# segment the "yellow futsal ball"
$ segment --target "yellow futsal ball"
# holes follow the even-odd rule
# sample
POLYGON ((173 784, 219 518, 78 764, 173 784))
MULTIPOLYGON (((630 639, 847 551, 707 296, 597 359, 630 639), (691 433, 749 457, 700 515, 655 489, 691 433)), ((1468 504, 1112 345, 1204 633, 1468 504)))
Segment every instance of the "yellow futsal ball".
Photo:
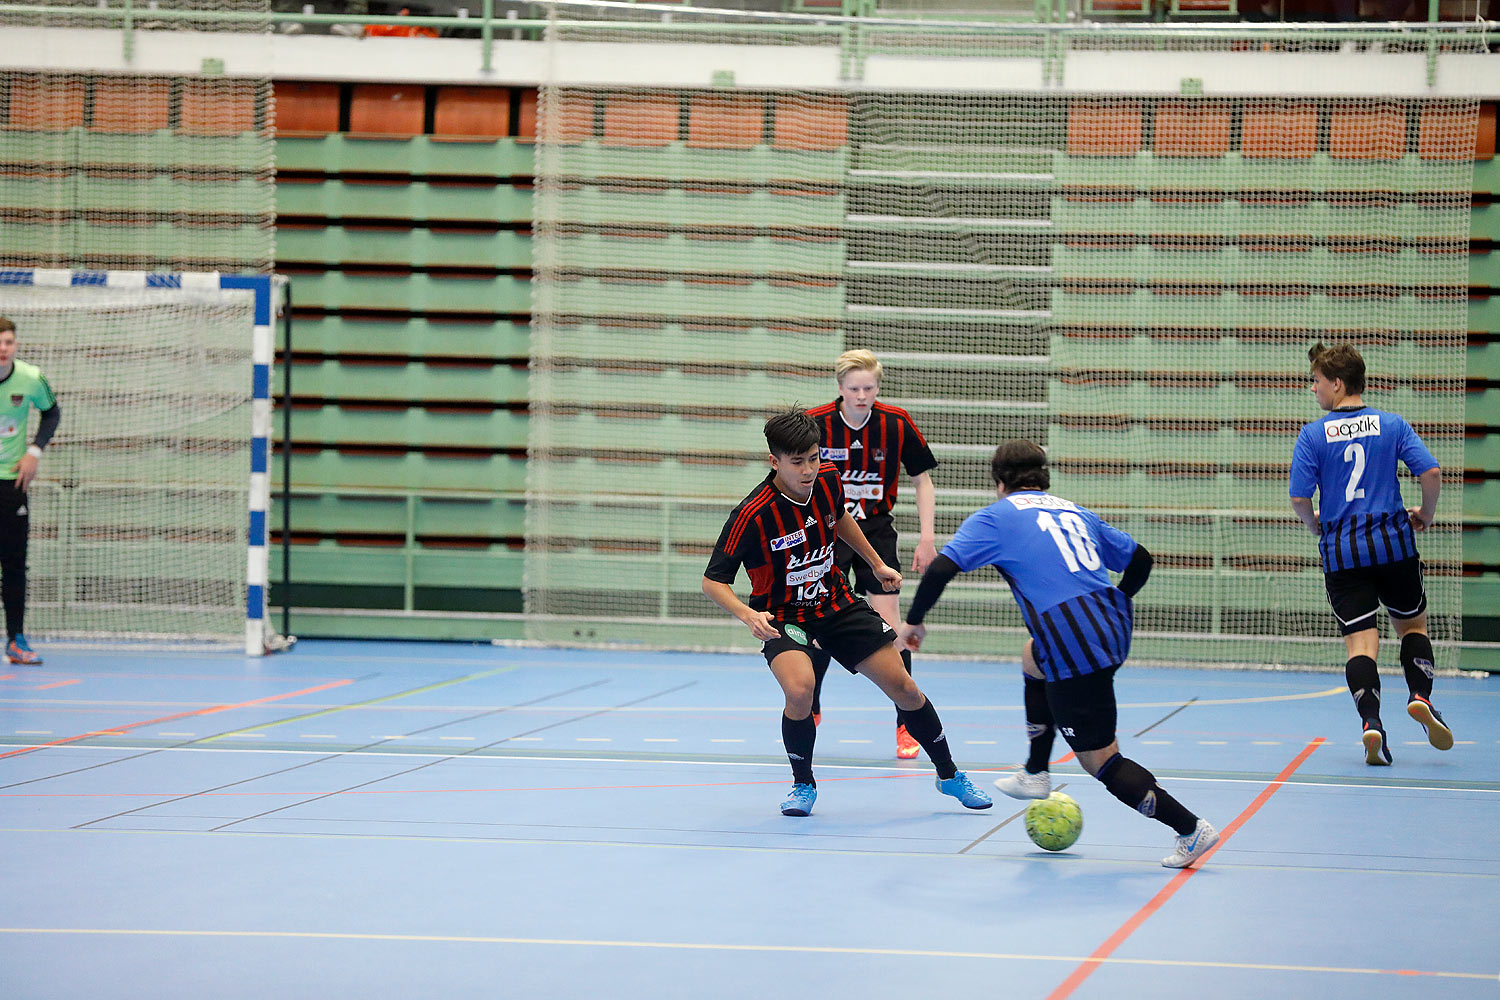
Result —
POLYGON ((1066 794, 1054 791, 1046 799, 1035 801, 1025 811, 1025 826, 1028 836, 1037 846, 1049 851, 1062 851, 1073 845, 1080 836, 1083 823, 1081 810, 1076 801, 1066 794))

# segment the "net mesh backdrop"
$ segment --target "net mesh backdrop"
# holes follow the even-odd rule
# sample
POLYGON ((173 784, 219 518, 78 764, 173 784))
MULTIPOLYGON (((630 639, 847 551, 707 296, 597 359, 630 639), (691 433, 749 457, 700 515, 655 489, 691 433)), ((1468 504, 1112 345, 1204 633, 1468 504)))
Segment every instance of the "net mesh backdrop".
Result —
MULTIPOLYGON (((29 493, 31 509, 26 632, 43 638, 160 639, 243 642, 246 604, 245 535, 249 492, 253 294, 246 291, 0 286, 0 313, 17 325, 18 357, 41 368, 58 398, 63 418, 29 493)), ((35 434, 35 411, 27 438, 35 434)))
POLYGON ((270 78, 228 78, 208 59, 200 75, 150 76, 58 71, 49 67, 68 64, 71 51, 92 44, 117 53, 123 44, 147 49, 163 36, 187 39, 195 32, 226 31, 270 36, 269 0, 166 0, 136 11, 130 34, 122 34, 119 19, 105 19, 94 2, 51 0, 45 12, 0 11, 0 23, 7 31, 11 67, 0 72, 0 265, 102 269, 268 271, 274 262, 274 158, 270 78), (191 16, 201 10, 267 16, 227 22, 191 16))
MULTIPOLYGON (((746 32, 745 44, 784 44, 791 59, 836 64, 845 84, 835 91, 544 86, 539 107, 531 425, 525 591, 531 639, 747 647, 754 640, 700 593, 700 577, 724 517, 766 472, 760 425, 771 409, 834 398, 833 359, 846 348, 872 348, 886 366, 880 399, 908 409, 937 454, 938 547, 968 513, 994 500, 987 457, 1001 438, 1032 437, 1050 451, 1054 492, 1088 506, 1137 537, 1156 555, 1156 572, 1137 600, 1137 658, 1221 663, 1333 663, 1344 656, 1324 595, 1316 545, 1288 509, 1287 473, 1298 428, 1321 414, 1309 389, 1307 349, 1315 341, 1356 343, 1369 364, 1368 404, 1406 415, 1446 470, 1438 527, 1420 537, 1435 640, 1458 639, 1467 260, 1475 101, 971 93, 975 61, 1035 52, 1038 45, 1148 52, 1149 39, 1079 34, 1059 43, 1000 28, 965 32, 870 24, 857 47, 799 25, 780 36, 746 32), (860 74, 884 52, 922 59, 922 93, 884 91, 860 74)), ((1000 576, 988 569, 956 580, 930 619, 932 651, 1014 656, 1023 635, 1019 615, 1000 576)), ((557 63, 624 42, 679 66, 681 42, 738 43, 732 28, 673 20, 669 25, 553 24, 557 63)), ((917 537, 909 485, 895 506, 906 565, 917 537)), ((1402 470, 1410 503, 1420 493, 1402 470)))

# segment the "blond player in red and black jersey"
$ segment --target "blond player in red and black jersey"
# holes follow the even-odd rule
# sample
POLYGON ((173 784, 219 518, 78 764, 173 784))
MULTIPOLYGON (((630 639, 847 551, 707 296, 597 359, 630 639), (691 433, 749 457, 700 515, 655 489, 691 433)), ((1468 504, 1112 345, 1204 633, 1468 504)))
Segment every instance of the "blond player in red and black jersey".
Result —
POLYGON ((955 767, 937 711, 913 682, 892 642, 896 631, 852 592, 834 560, 835 543, 842 541, 861 557, 884 588, 899 588, 901 574, 881 560, 845 507, 845 497, 837 469, 820 461, 818 425, 805 411, 794 409, 773 416, 764 427, 771 473, 730 513, 704 575, 703 592, 751 630, 785 696, 782 735, 795 783, 780 809, 785 816, 808 816, 817 797, 812 765, 816 728, 812 716, 814 642, 850 671, 870 678, 896 705, 900 720, 936 766, 938 789, 972 809, 989 808, 992 800, 955 767), (732 586, 742 565, 746 568, 753 588, 748 604, 737 597, 732 586))
MULTIPOLYGON (((877 401, 883 368, 873 352, 853 349, 838 356, 834 368, 840 396, 830 403, 808 410, 820 425, 821 457, 839 468, 848 510, 885 564, 901 570, 892 511, 903 466, 912 481, 918 514, 919 538, 913 558, 913 571, 920 576, 937 556, 934 539, 935 492, 930 473, 938 462, 907 411, 877 401)), ((880 588, 848 546, 840 544, 835 551, 836 564, 847 573, 853 565, 855 588, 892 628, 900 626, 899 595, 880 588)), ((813 706, 815 722, 820 721, 822 684, 830 661, 824 656, 814 658, 816 681, 813 706)), ((897 757, 914 758, 919 746, 897 719, 897 757)), ((908 674, 911 670, 911 652, 903 650, 901 655, 908 674)))

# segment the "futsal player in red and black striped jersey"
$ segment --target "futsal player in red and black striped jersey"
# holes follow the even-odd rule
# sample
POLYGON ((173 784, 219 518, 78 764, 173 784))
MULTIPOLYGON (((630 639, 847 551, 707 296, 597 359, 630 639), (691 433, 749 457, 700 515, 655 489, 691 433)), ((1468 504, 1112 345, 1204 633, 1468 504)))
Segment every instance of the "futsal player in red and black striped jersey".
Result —
MULTIPOLYGON (((877 401, 883 368, 873 352, 855 349, 839 355, 834 367, 840 396, 832 402, 808 411, 820 424, 821 457, 839 468, 848 510, 883 561, 900 571, 901 567, 892 512, 903 467, 912 481, 918 514, 919 538, 912 563, 915 574, 921 575, 937 556, 934 539, 935 492, 929 472, 938 465, 931 449, 906 410, 877 401)), ((882 589, 846 545, 839 544, 835 551, 836 564, 847 573, 853 566, 855 590, 895 629, 901 623, 898 594, 882 589)), ((820 721, 822 684, 830 661, 825 655, 814 658, 816 681, 814 700, 815 721, 820 721)), ((918 746, 897 718, 897 757, 915 758, 918 746)), ((907 672, 911 673, 911 652, 900 652, 907 672)))
POLYGON ((793 772, 794 786, 780 808, 786 816, 808 816, 817 795, 812 763, 816 729, 812 716, 814 642, 848 670, 869 677, 896 705, 900 720, 936 766, 938 789, 972 809, 988 808, 992 801, 954 765, 938 714, 904 668, 893 642, 895 630, 852 591, 834 560, 835 544, 846 543, 867 565, 882 587, 895 590, 902 576, 880 558, 845 507, 845 493, 836 467, 820 461, 818 425, 806 412, 794 409, 773 416, 765 425, 771 473, 730 513, 704 575, 703 592, 750 629, 785 697, 781 734, 793 772), (739 600, 732 587, 742 565, 748 572, 752 589, 748 603, 739 600))

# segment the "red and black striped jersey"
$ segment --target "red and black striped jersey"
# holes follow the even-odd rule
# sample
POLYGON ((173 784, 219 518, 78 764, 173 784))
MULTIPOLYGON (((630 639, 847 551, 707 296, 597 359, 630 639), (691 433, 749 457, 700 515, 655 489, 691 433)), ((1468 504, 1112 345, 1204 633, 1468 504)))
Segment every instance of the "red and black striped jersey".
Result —
POLYGON ((828 617, 851 606, 857 600, 835 560, 836 523, 845 512, 845 500, 837 467, 823 462, 806 503, 797 503, 775 487, 773 472, 734 509, 725 524, 704 575, 711 580, 732 585, 742 564, 747 569, 753 591, 747 605, 757 611, 768 611, 779 620, 796 623, 828 617))
POLYGON ((808 412, 820 425, 821 458, 839 468, 848 511, 858 520, 890 513, 897 495, 900 466, 913 478, 934 468, 938 464, 930 448, 906 410, 876 401, 862 428, 852 428, 845 422, 840 407, 841 397, 832 403, 812 408, 808 412))

